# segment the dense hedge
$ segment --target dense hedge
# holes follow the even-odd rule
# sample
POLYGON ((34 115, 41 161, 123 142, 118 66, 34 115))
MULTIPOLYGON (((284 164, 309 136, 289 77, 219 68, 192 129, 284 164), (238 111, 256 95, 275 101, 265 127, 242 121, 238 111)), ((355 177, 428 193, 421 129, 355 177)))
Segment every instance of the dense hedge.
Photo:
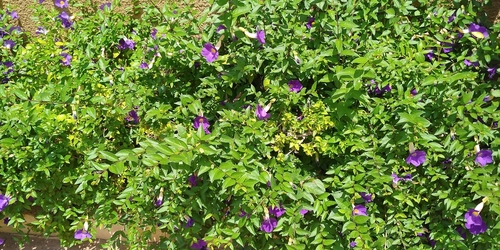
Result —
POLYGON ((64 245, 74 245, 83 240, 93 240, 96 228, 120 224, 127 226, 107 243, 111 246, 122 243, 133 249, 201 249, 205 248, 256 249, 416 249, 495 249, 500 247, 500 199, 498 158, 500 141, 498 129, 500 92, 497 71, 500 49, 497 38, 500 27, 487 22, 481 11, 488 1, 374 0, 359 1, 295 0, 215 0, 207 11, 197 14, 189 7, 144 5, 140 20, 114 10, 119 1, 101 6, 55 1, 57 7, 75 6, 73 14, 33 4, 40 27, 34 35, 17 28, 17 14, 11 9, 2 12, 2 82, 0 89, 0 210, 9 225, 20 229, 24 214, 34 214, 37 220, 30 228, 46 235, 58 232, 64 245), (159 229, 169 236, 156 243, 148 243, 149 235, 159 229))

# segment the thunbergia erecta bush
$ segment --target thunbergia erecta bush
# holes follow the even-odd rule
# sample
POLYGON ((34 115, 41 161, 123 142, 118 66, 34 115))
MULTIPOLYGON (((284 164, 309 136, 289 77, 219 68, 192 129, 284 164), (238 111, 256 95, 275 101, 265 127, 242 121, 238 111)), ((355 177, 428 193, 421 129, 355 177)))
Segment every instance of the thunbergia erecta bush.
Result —
POLYGON ((205 1, 211 5, 201 11, 190 5, 151 5, 158 1, 139 1, 130 14, 120 1, 32 1, 36 31, 19 27, 21 12, 7 6, 0 14, 1 59, 0 68, 0 218, 9 218, 8 225, 20 231, 24 227, 44 235, 59 234, 64 247, 96 240, 98 229, 121 225, 125 227, 105 243, 104 248, 151 249, 497 249, 500 238, 499 135, 500 105, 498 24, 493 24, 484 10, 491 1, 439 0, 398 1, 224 0, 205 1), (28 214, 36 221, 23 225, 28 214))

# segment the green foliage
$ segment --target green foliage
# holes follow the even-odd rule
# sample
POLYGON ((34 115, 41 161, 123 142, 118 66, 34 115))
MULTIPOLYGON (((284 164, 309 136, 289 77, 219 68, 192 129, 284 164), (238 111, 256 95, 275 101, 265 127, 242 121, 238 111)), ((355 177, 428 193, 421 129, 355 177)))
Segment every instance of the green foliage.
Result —
MULTIPOLYGON (((380 0, 375 1, 267 0, 214 0, 206 11, 197 14, 191 7, 143 5, 141 19, 115 10, 120 1, 115 1, 110 9, 101 10, 89 2, 78 6, 71 29, 63 29, 58 11, 34 4, 35 20, 47 29, 47 34, 4 32, 2 39, 17 42, 12 49, 2 48, 3 83, 0 88, 0 193, 13 198, 1 214, 12 219, 9 225, 19 229, 24 221, 23 214, 32 213, 37 219, 30 227, 44 234, 59 233, 64 246, 77 244, 72 235, 88 221, 90 233, 119 224, 126 226, 126 232, 117 232, 108 245, 123 243, 134 249, 187 249, 198 239, 206 240, 209 248, 246 249, 346 249, 354 241, 359 249, 426 249, 433 239, 438 249, 493 249, 498 248, 500 223, 499 152, 499 93, 496 68, 500 64, 498 38, 500 24, 489 24, 481 12, 488 1, 420 1, 380 0), (486 232, 462 239, 455 229, 465 224, 464 214, 487 197, 481 216, 488 226, 486 232), (418 167, 405 163, 409 143, 426 152, 426 162, 418 167), (262 223, 281 204, 286 210, 271 233, 260 230, 262 223), (482 167, 476 162, 475 145, 493 151, 493 162, 482 167), (218 48, 218 59, 209 64, 200 51, 207 42, 218 48), (470 23, 479 23, 488 29, 489 37, 478 38, 468 30, 470 23), (256 105, 269 109, 270 118, 261 120, 256 116, 256 105), (157 243, 147 242, 158 229, 167 234, 157 243), (353 205, 366 205, 367 216, 353 214, 353 205), (304 88, 292 93, 288 82, 299 79, 304 88), (134 49, 119 49, 125 38, 135 41, 134 49), (265 44, 261 44, 252 33, 265 31, 265 44), (411 174, 412 180, 393 181, 392 173, 402 177, 411 174), (364 203, 361 192, 373 194, 373 202, 364 203), (63 64, 61 52, 72 56, 69 66, 63 64), (465 61, 478 62, 478 66, 466 66, 465 61), (206 118, 210 125, 206 127, 198 116, 206 118), (163 205, 154 206, 159 197, 163 205)), ((7 13, 1 12, 3 32, 10 30, 15 24, 7 13)))

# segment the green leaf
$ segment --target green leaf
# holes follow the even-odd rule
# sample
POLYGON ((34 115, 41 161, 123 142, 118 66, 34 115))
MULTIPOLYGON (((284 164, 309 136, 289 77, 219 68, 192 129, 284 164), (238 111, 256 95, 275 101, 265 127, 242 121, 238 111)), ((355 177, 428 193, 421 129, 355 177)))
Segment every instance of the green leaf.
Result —
POLYGON ((353 63, 358 64, 364 64, 369 60, 365 57, 359 57, 355 59, 351 62, 353 63))
POLYGON ((131 155, 135 155, 135 154, 132 150, 128 149, 123 149, 121 150, 115 154, 120 160, 122 160, 126 159, 131 155))
POLYGON ((364 224, 371 218, 367 216, 356 215, 358 216, 354 216, 353 219, 356 224, 364 224))
POLYGON ((153 147, 160 152, 168 156, 169 155, 173 154, 173 152, 167 145, 159 144, 152 144, 153 147))
POLYGON ((252 5, 251 4, 247 4, 238 7, 232 11, 231 12, 233 19, 234 19, 242 15, 246 14, 252 10, 252 5))
POLYGON ((209 172, 209 177, 211 182, 215 182, 214 181, 222 179, 225 175, 224 172, 223 172, 217 168, 213 169, 209 172))
POLYGON ((14 94, 19 98, 22 100, 28 100, 28 95, 24 92, 18 89, 14 89, 14 94))
POLYGON ((199 170, 198 173, 198 175, 202 175, 204 173, 208 172, 211 168, 211 166, 207 165, 202 165, 199 170))
POLYGON ((342 232, 346 232, 354 230, 356 226, 354 222, 350 221, 346 221, 348 222, 344 223, 342 230, 342 232))
POLYGON ((187 149, 187 144, 184 142, 176 138, 171 137, 169 138, 165 138, 165 142, 170 146, 174 147, 178 151, 187 149))
POLYGON ((304 183, 304 189, 308 192, 312 194, 319 195, 324 194, 326 190, 324 185, 319 179, 315 179, 310 182, 304 183))
POLYGON ((87 107, 89 108, 86 108, 86 113, 94 119, 98 118, 97 117, 96 114, 96 112, 95 108, 91 107, 87 107))
POLYGON ((232 186, 236 184, 236 181, 234 179, 229 177, 230 178, 226 178, 223 182, 222 188, 224 189, 228 189, 227 188, 232 186))
POLYGON ((198 146, 198 148, 200 152, 200 153, 204 154, 209 155, 217 154, 219 152, 212 146, 211 146, 204 144, 202 144, 198 146))
POLYGON ((117 174, 119 175, 122 174, 125 169, 124 163, 122 162, 117 162, 113 164, 109 167, 109 171, 112 173, 117 174))
POLYGON ((340 21, 339 24, 340 27, 348 29, 353 29, 358 27, 358 25, 351 21, 345 20, 344 21, 340 21))
POLYGON ((384 16, 388 19, 392 19, 391 18, 395 17, 395 10, 392 8, 390 8, 386 10, 386 16, 384 16))
POLYGON ((102 157, 103 158, 108 160, 114 162, 118 161, 119 159, 116 155, 110 152, 106 151, 101 151, 99 152, 102 157))

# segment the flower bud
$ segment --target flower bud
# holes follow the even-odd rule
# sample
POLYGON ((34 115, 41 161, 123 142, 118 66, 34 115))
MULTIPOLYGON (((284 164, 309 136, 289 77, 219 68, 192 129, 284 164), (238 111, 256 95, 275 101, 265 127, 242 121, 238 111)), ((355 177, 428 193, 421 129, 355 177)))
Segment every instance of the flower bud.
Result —
POLYGON ((480 150, 480 146, 479 145, 475 145, 474 149, 475 153, 478 153, 480 150))
POLYGON ((473 209, 479 212, 481 212, 482 208, 483 210, 484 204, 483 202, 480 203, 473 209))
POLYGON ((221 44, 224 38, 224 35, 222 35, 219 39, 216 45, 215 46, 216 49, 219 50, 221 46, 221 44))
POLYGON ((409 150, 410 154, 414 152, 415 150, 414 144, 415 143, 411 142, 409 144, 409 150))

